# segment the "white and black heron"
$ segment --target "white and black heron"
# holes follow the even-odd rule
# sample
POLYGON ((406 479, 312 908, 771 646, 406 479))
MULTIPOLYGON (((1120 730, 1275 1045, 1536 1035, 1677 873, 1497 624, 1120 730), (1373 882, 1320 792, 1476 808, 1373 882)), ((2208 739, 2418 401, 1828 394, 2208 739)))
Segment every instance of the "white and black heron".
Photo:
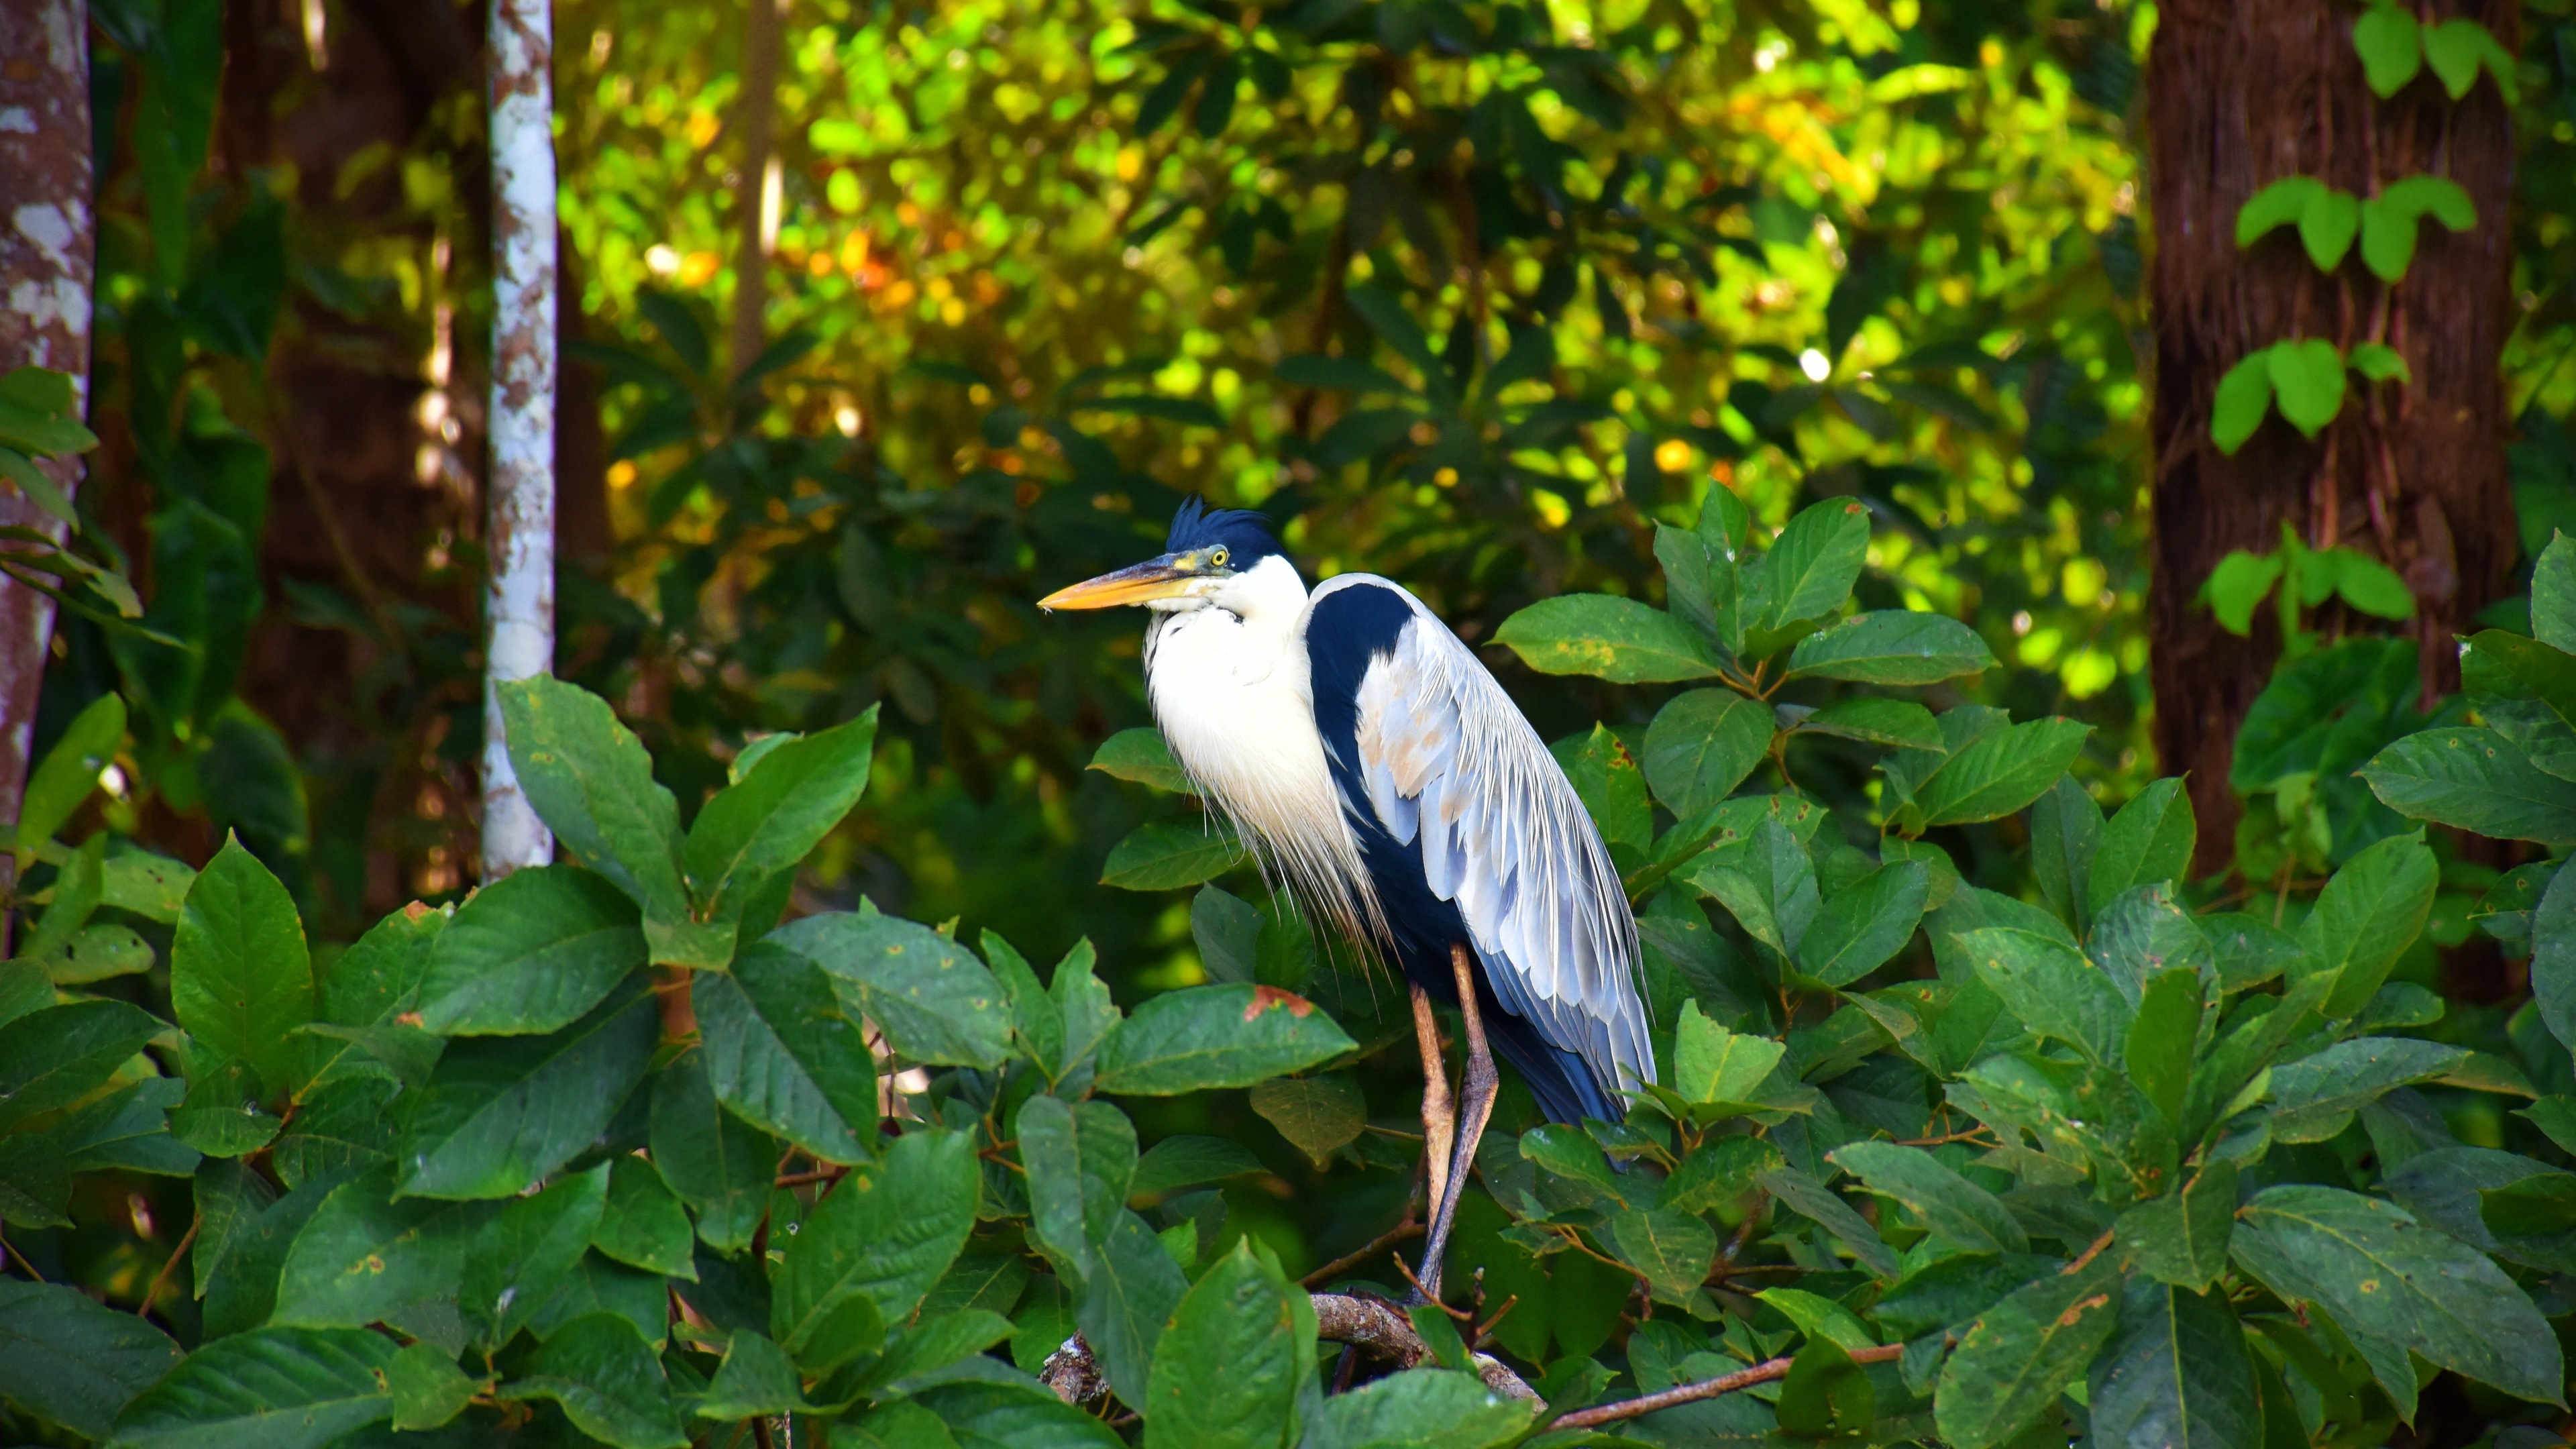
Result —
POLYGON ((1466 645, 1402 586, 1368 574, 1341 575, 1310 591, 1259 513, 1208 509, 1192 498, 1176 514, 1162 556, 1064 589, 1039 602, 1048 610, 1140 605, 1152 611, 1143 657, 1152 709, 1176 760, 1197 788, 1324 919, 1399 963, 1409 982, 1426 1082, 1423 1115, 1433 1214, 1419 1279, 1435 1298, 1455 1208, 1498 1089, 1494 1054, 1515 1066, 1550 1119, 1623 1121, 1622 1095, 1656 1079, 1645 1008, 1637 990, 1639 937, 1617 870, 1583 803, 1530 724, 1466 645), (1455 1004, 1463 1017, 1467 1057, 1455 1098, 1448 1088, 1433 1003, 1455 1004))

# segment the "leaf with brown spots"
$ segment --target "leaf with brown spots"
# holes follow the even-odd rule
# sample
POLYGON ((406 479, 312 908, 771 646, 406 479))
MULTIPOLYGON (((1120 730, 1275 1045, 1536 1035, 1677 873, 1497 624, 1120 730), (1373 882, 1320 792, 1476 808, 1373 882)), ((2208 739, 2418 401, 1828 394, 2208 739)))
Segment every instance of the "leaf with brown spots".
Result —
POLYGON ((2381 1200, 2318 1185, 2284 1185, 2267 1189, 2240 1210, 2230 1249, 2236 1264, 2288 1302, 2323 1307, 2358 1349, 2403 1416, 2413 1416, 2417 1383, 2408 1352, 2533 1402, 2562 1403, 2563 1363, 2556 1337, 2529 1298, 2485 1255, 2381 1200))
POLYGON ((2003 1442, 2054 1408, 2066 1386, 2081 1376, 2111 1334, 2118 1318, 2120 1271, 2114 1255, 2103 1254, 2075 1273, 2054 1273, 2020 1287, 1975 1319, 1942 1371, 1935 1393, 1935 1420, 1941 1438, 1956 1449, 1981 1449, 2003 1442))

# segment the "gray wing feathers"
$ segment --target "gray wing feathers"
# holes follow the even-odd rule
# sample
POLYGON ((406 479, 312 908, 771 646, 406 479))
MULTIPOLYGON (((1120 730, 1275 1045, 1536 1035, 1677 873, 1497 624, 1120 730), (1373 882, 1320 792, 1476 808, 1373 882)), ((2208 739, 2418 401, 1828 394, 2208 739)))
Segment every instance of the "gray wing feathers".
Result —
POLYGON ((1415 614, 1392 655, 1376 658, 1362 679, 1358 701, 1358 762, 1371 810, 1399 842, 1418 843, 1431 890, 1459 906, 1497 996, 1507 1010, 1535 1022, 1550 1041, 1581 1054, 1605 1083, 1625 1089, 1656 1080, 1645 1011, 1637 992, 1638 939, 1621 882, 1589 814, 1551 755, 1499 684, 1449 628, 1398 586, 1369 576, 1347 576, 1323 588, 1371 583, 1402 594, 1415 614))

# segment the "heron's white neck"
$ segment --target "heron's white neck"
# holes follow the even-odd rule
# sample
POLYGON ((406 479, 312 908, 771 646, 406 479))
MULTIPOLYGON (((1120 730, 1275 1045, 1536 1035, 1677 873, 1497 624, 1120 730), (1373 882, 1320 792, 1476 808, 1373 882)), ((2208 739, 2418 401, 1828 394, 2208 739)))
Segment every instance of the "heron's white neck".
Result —
POLYGON ((1310 669, 1302 632, 1309 594, 1293 565, 1275 554, 1209 592, 1158 615, 1148 629, 1145 652, 1148 691, 1158 724, 1177 761, 1211 804, 1231 818, 1268 863, 1345 928, 1355 930, 1366 885, 1356 840, 1344 819, 1314 716, 1310 669))

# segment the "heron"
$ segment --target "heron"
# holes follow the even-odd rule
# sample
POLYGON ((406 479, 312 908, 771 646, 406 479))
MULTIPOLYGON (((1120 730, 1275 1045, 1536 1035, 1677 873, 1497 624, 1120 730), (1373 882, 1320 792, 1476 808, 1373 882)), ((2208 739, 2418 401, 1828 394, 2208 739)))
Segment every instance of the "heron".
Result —
POLYGON ((1426 1079, 1422 1114, 1432 1214, 1417 1285, 1435 1300, 1456 1209, 1499 1087, 1495 1055, 1514 1068, 1552 1121, 1624 1120, 1620 1099, 1656 1080, 1639 980, 1639 937, 1618 872, 1583 802, 1529 722, 1467 645, 1410 592, 1382 576, 1344 573, 1310 590, 1261 513, 1208 507, 1192 497, 1175 514, 1161 556, 1067 587, 1039 601, 1048 610, 1141 606, 1151 612, 1143 654, 1148 696, 1161 733, 1196 792, 1232 822, 1269 871, 1325 921, 1405 975, 1426 1079), (1463 1021, 1464 1060, 1454 1094, 1448 1081, 1434 1006, 1454 1006, 1463 1021))

